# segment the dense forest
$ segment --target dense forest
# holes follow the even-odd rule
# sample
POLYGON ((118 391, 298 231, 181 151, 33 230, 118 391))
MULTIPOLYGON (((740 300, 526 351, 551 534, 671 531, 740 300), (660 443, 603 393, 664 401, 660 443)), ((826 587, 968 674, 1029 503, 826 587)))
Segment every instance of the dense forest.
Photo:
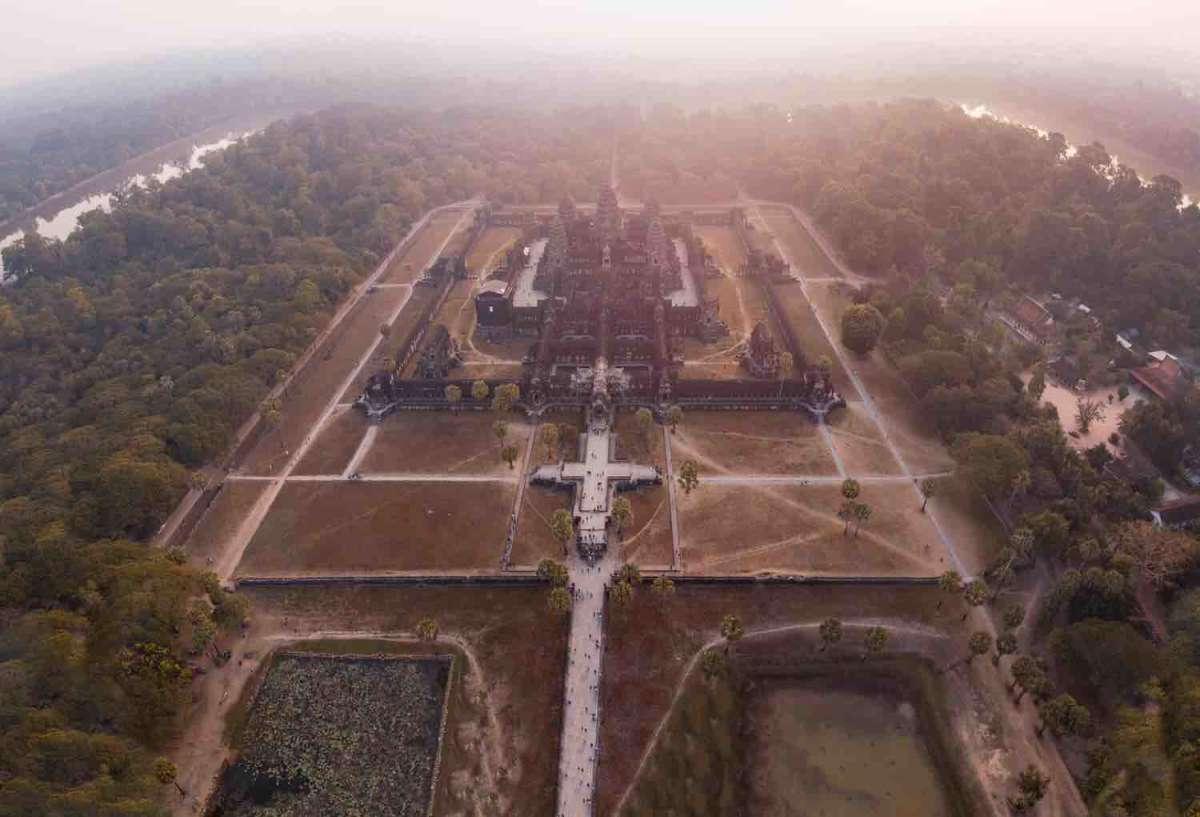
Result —
POLYGON ((325 322, 346 292, 431 207, 483 193, 526 201, 587 194, 607 176, 611 142, 600 111, 554 120, 502 112, 454 111, 436 115, 353 107, 279 124, 210 160, 205 168, 163 186, 129 193, 110 214, 93 212, 64 244, 31 237, 4 252, 15 281, 0 291, 0 575, 0 815, 79 814, 156 815, 162 784, 156 776, 152 750, 170 736, 189 684, 188 652, 243 617, 238 600, 185 565, 181 554, 155 551, 144 544, 185 492, 190 470, 212 459, 325 322))
POLYGON ((936 101, 908 100, 888 104, 784 109, 764 106, 731 112, 703 112, 687 115, 666 106, 652 111, 641 128, 622 139, 622 173, 633 167, 637 189, 698 190, 711 199, 726 198, 740 186, 753 196, 795 202, 814 214, 853 268, 869 275, 914 281, 928 274, 949 285, 965 282, 986 295, 1006 284, 1084 298, 1106 325, 1147 331, 1163 345, 1195 345, 1200 331, 1200 208, 1182 208, 1179 182, 1161 176, 1144 185, 1132 168, 1115 164, 1101 145, 1089 145, 1070 153, 1060 134, 1041 139, 1032 131, 990 120, 977 120, 936 101))
MULTIPOLYGON (((1012 534, 983 577, 994 593, 1045 568, 1053 584, 1033 609, 1002 612, 1018 623, 1028 615, 1031 644, 1013 642, 1012 687, 1031 697, 1072 758, 1093 815, 1200 815, 1200 581, 1200 547, 1195 534, 1164 531, 1146 521, 1163 488, 1156 480, 1124 481, 1105 468, 1114 457, 1105 443, 1083 451, 1072 447, 1053 406, 1041 403, 1046 374, 1035 347, 1011 343, 988 309, 1016 293, 1056 291, 1086 300, 1105 329, 1103 338, 1086 319, 1063 319, 1065 342, 1078 358, 1095 357, 1097 373, 1106 371, 1115 329, 1137 328, 1149 342, 1182 351, 1195 348, 1200 327, 1200 209, 1182 206, 1179 183, 1162 176, 1144 184, 1130 168, 1116 166, 1099 144, 1069 151, 1062 137, 966 116, 955 108, 926 100, 784 111, 769 107, 689 116, 658 110, 623 145, 652 157, 664 133, 691 142, 677 150, 667 179, 711 179, 714 196, 724 195, 731 177, 752 195, 795 203, 814 216, 852 267, 870 277, 866 285, 851 288, 844 338, 853 349, 868 326, 866 352, 876 343, 922 404, 922 414, 949 443, 961 476, 1012 534), (1075 718, 1081 703, 1092 716, 1075 718), (1028 382, 1017 374, 1034 365, 1028 382)), ((1126 413, 1120 431, 1144 443, 1156 460, 1176 462, 1185 443, 1200 440, 1200 401, 1188 396, 1174 403, 1146 402, 1126 413)), ((943 587, 959 587, 956 577, 945 577, 943 587)))

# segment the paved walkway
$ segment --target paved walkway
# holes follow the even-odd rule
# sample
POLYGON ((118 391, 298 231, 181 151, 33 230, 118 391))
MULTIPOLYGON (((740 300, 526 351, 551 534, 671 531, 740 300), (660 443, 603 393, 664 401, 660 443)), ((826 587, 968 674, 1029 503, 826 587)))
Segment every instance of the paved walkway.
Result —
POLYGON ((575 600, 572 612, 560 758, 559 799, 557 814, 561 817, 585 817, 592 814, 598 744, 599 694, 604 633, 603 611, 605 587, 617 566, 616 555, 610 550, 596 565, 589 565, 576 554, 569 556, 568 566, 575 592, 575 600))

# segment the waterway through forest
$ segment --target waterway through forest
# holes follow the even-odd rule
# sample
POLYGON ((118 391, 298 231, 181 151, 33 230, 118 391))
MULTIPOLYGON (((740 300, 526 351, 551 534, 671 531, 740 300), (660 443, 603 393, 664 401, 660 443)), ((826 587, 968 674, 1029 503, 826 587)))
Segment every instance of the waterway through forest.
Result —
POLYGON ((35 232, 49 239, 65 240, 76 228, 82 215, 97 209, 109 211, 117 194, 121 191, 148 185, 152 180, 164 184, 202 166, 206 157, 223 150, 263 128, 278 116, 256 115, 206 129, 194 135, 144 153, 44 201, 23 215, 5 224, 0 235, 0 282, 5 278, 1 251, 19 240, 28 232, 35 232))

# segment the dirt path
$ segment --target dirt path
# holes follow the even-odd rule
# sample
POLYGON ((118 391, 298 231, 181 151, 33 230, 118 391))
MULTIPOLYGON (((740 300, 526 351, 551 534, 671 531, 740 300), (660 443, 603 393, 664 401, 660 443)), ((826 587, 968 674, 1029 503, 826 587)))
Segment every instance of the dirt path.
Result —
MULTIPOLYGON (((907 462, 893 441, 871 397, 839 343, 831 332, 825 319, 809 296, 807 284, 790 254, 772 232, 772 241, 776 251, 792 268, 793 276, 798 280, 801 290, 830 345, 838 362, 844 370, 861 398, 865 410, 879 430, 882 437, 905 477, 913 481, 912 488, 919 502, 923 499, 919 487, 907 462)), ((940 523, 934 510, 930 508, 927 515, 945 550, 960 575, 969 578, 971 575, 953 542, 940 523)), ((805 225, 823 251, 838 268, 842 270, 840 262, 811 230, 805 225)), ((758 203, 753 203, 754 210, 759 220, 763 221, 758 203)))

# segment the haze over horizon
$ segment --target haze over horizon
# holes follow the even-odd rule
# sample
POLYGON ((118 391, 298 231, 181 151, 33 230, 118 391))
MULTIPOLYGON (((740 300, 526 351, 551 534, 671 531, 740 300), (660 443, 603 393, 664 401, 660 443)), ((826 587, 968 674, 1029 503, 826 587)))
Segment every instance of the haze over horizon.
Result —
POLYGON ((712 70, 788 66, 808 68, 830 60, 846 65, 901 61, 900 69, 939 59, 1068 59, 1092 62, 1134 62, 1155 68, 1196 69, 1191 47, 1200 28, 1200 4, 1185 2, 1085 3, 1080 0, 1049 4, 1025 0, 966 4, 935 0, 898 4, 874 0, 845 0, 817 5, 761 0, 738 4, 671 0, 643 4, 630 0, 596 3, 525 0, 501 4, 472 1, 454 4, 389 3, 373 0, 344 4, 321 0, 292 0, 283 14, 278 5, 257 0, 213 0, 201 9, 147 0, 101 0, 71 9, 69 16, 53 5, 4 0, 0 5, 10 30, 22 33, 6 43, 0 86, 15 86, 77 69, 204 52, 218 66, 224 54, 249 48, 263 54, 330 49, 352 51, 364 42, 403 59, 405 47, 449 48, 458 59, 509 60, 569 53, 598 64, 635 64, 669 70, 670 64, 705 65, 712 70))

